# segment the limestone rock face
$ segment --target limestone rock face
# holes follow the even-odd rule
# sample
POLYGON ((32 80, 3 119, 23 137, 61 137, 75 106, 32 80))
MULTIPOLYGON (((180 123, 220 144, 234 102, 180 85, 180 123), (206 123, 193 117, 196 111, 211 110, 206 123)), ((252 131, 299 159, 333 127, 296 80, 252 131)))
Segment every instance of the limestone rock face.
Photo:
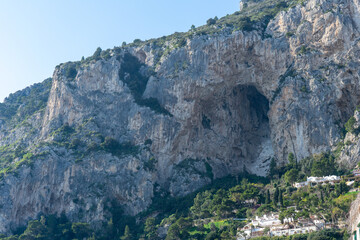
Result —
POLYGON ((360 195, 358 195, 356 199, 352 203, 350 208, 349 217, 347 221, 348 231, 350 231, 352 233, 356 232, 357 237, 359 234, 359 229, 358 225, 360 220, 359 208, 360 210, 360 195))
MULTIPOLYGON (((6 232, 41 214, 66 214, 71 220, 92 222, 103 221, 109 217, 109 208, 117 204, 123 207, 125 213, 134 215, 144 210, 151 204, 153 196, 159 189, 170 192, 174 196, 183 196, 209 183, 215 178, 246 171, 263 176, 267 175, 270 161, 273 157, 279 165, 286 163, 288 154, 292 151, 298 160, 313 154, 329 150, 340 140, 341 126, 349 119, 359 102, 360 3, 356 0, 310 0, 279 14, 269 22, 265 30, 223 32, 213 35, 194 36, 181 47, 171 48, 171 42, 166 43, 169 51, 158 58, 155 54, 159 47, 153 44, 144 44, 137 47, 117 48, 109 51, 108 55, 83 62, 62 64, 55 69, 51 89, 47 96, 45 107, 33 112, 20 123, 0 116, 0 148, 7 153, 14 153, 10 170, 2 171, 0 187, 0 232, 6 232)), ((21 105, 15 109, 21 113, 21 105)))
POLYGON ((334 148, 335 151, 338 152, 338 161, 341 167, 350 167, 352 168, 356 166, 359 161, 360 163, 360 138, 359 134, 360 126, 360 113, 357 106, 357 109, 354 111, 353 120, 352 122, 349 118, 349 122, 346 124, 349 124, 353 130, 346 133, 344 140, 339 142, 334 148))

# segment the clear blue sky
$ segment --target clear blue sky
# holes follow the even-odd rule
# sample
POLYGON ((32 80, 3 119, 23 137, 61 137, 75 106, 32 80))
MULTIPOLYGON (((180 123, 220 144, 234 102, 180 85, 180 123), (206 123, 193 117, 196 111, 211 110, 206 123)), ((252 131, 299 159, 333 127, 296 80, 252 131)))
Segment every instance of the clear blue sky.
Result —
POLYGON ((144 40, 162 36, 177 32, 187 31, 192 24, 199 26, 204 24, 208 18, 216 16, 221 17, 237 11, 239 7, 239 0, 125 0, 11 0, 0 0, 0 7, 0 102, 11 93, 37 82, 41 82, 44 78, 51 77, 55 66, 62 62, 80 60, 82 56, 86 57, 93 54, 97 47, 104 49, 120 46, 123 41, 130 42, 137 38, 144 40))

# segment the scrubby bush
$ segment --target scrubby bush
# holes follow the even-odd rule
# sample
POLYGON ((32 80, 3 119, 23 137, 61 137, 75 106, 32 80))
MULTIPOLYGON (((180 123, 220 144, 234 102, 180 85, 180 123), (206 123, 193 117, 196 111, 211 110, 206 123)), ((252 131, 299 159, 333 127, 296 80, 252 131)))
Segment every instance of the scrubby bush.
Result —
POLYGON ((77 73, 76 67, 73 65, 69 66, 66 70, 65 74, 66 78, 67 78, 71 80, 72 80, 76 77, 77 73))
POLYGON ((101 55, 102 50, 99 46, 94 53, 92 57, 92 59, 97 60, 99 60, 101 55))
POLYGON ((129 155, 131 154, 136 155, 138 152, 138 146, 136 146, 129 142, 124 142, 120 143, 115 139, 110 137, 106 137, 104 141, 100 146, 102 149, 108 152, 109 152, 115 156, 119 156, 120 157, 125 155, 129 155))
POLYGON ((351 133, 355 133, 357 129, 354 126, 356 122, 356 120, 354 116, 353 116, 346 122, 345 127, 345 129, 346 131, 351 133))
POLYGON ((207 20, 207 24, 208 26, 213 25, 216 23, 216 20, 212 18, 211 18, 207 20))

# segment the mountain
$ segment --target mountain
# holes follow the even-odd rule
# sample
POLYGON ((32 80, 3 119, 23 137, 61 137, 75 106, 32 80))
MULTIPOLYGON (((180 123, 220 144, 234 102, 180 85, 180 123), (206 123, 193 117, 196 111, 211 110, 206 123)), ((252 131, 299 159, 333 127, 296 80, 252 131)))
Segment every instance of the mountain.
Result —
MULTIPOLYGON (((267 177, 272 158, 278 166, 286 165, 289 153, 293 153, 296 161, 315 154, 338 149, 338 162, 345 167, 355 166, 359 157, 346 157, 344 143, 344 126, 353 115, 359 102, 360 3, 356 0, 260 1, 249 0, 242 3, 242 10, 219 19, 209 19, 206 25, 181 33, 146 41, 136 40, 131 44, 104 51, 98 48, 93 56, 78 62, 69 62, 57 66, 52 78, 11 95, 0 106, 0 232, 7 233, 42 215, 63 214, 72 221, 94 223, 109 221, 114 208, 119 208, 127 215, 136 215, 146 210, 157 196, 165 193, 175 197, 185 196, 219 178, 246 172, 267 177)), ((355 136, 351 143, 355 149, 360 146, 355 136)))

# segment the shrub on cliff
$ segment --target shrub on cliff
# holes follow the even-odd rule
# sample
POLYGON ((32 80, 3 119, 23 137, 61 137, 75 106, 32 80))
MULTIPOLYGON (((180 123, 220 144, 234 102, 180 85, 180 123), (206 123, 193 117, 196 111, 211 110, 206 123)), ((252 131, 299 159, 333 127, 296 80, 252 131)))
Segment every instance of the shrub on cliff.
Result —
POLYGON ((77 73, 76 67, 73 65, 70 66, 66 69, 65 74, 66 78, 73 80, 76 77, 77 73))
POLYGON ((207 24, 208 26, 213 25, 216 23, 216 20, 212 18, 211 18, 207 20, 207 24))
POLYGON ((109 152, 115 156, 119 156, 128 155, 132 154, 135 155, 138 153, 138 146, 136 146, 129 142, 124 142, 120 143, 115 139, 110 137, 106 137, 103 143, 100 145, 102 149, 108 152, 109 152))
POLYGON ((353 116, 346 122, 345 127, 345 129, 346 131, 351 133, 355 133, 357 130, 354 126, 356 122, 356 120, 354 116, 353 116))

